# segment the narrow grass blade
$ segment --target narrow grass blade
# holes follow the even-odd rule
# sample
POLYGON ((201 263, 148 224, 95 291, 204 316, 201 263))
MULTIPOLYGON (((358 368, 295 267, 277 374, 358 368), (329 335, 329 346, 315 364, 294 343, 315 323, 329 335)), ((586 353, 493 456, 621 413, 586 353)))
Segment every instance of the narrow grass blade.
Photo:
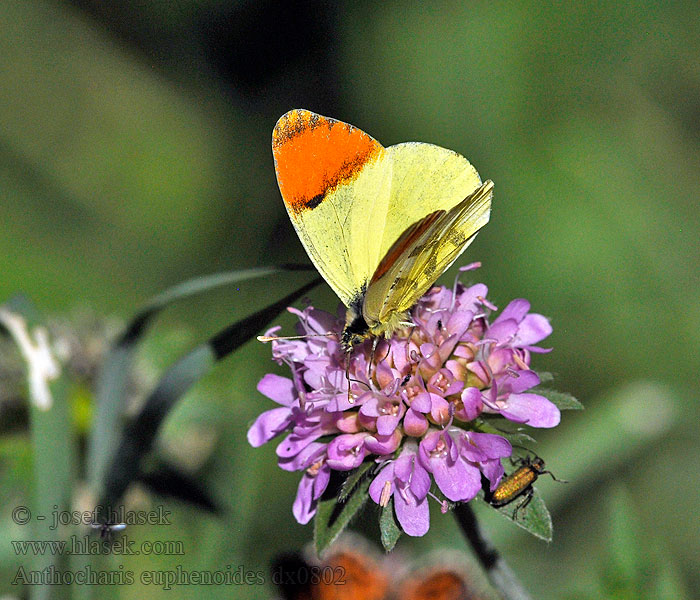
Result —
POLYGON ((122 419, 125 408, 127 384, 137 345, 153 318, 163 309, 172 303, 225 285, 229 285, 288 271, 310 270, 314 267, 303 265, 282 265, 225 272, 196 278, 177 284, 154 297, 136 314, 106 358, 97 383, 95 416, 88 451, 88 481, 96 494, 100 495, 99 485, 104 480, 105 470, 113 456, 119 442, 120 428, 115 426, 122 419))
MULTIPOLYGON (((27 363, 28 383, 30 407, 30 425, 33 466, 34 491, 32 501, 19 516, 27 519, 31 538, 40 542, 59 543, 69 537, 65 527, 53 528, 53 515, 64 514, 70 510, 76 470, 76 447, 71 423, 67 381, 60 371, 60 366, 52 357, 46 329, 34 307, 24 299, 17 298, 0 308, 0 328, 9 332, 17 342, 27 363), (53 368, 46 369, 53 361, 53 368)), ((28 557, 31 564, 21 565, 26 572, 54 569, 58 572, 64 571, 67 565, 64 554, 34 553, 28 557)), ((30 586, 30 597, 34 600, 69 598, 69 589, 64 586, 30 586)))
POLYGON ((214 514, 218 513, 220 509, 202 484, 193 476, 182 472, 173 466, 161 462, 154 468, 145 473, 141 473, 137 478, 139 482, 152 492, 162 497, 170 497, 191 505, 203 510, 214 514))
POLYGON ((234 351, 254 336, 289 305, 323 280, 317 278, 279 301, 229 326, 187 354, 170 367, 146 401, 140 412, 125 428, 113 459, 104 476, 100 506, 113 506, 119 501, 129 484, 141 474, 140 466, 141 460, 150 450, 159 429, 167 415, 189 388, 206 374, 215 363, 234 351))

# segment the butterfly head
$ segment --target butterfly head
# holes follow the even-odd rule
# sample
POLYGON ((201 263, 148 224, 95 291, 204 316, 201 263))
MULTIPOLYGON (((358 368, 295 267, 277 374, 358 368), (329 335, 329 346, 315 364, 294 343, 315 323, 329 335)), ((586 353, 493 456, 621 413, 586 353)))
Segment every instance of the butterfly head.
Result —
POLYGON ((370 336, 370 329, 362 314, 360 303, 352 303, 346 312, 346 323, 341 335, 341 347, 345 353, 350 353, 355 346, 361 343, 370 336))
POLYGON ((365 317, 362 310, 362 300, 352 303, 346 312, 346 323, 341 336, 341 347, 346 353, 350 353, 354 347, 371 337, 377 338, 382 337, 389 338, 397 331, 404 327, 413 325, 408 314, 404 312, 391 312, 381 321, 372 320, 365 317))

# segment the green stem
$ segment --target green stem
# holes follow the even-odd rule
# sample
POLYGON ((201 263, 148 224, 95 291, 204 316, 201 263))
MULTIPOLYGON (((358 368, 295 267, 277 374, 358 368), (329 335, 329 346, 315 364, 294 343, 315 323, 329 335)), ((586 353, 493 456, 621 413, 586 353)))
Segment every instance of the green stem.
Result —
POLYGON ((515 575, 498 552, 483 535, 472 509, 469 503, 461 503, 456 506, 454 512, 461 529, 494 587, 499 591, 505 600, 531 600, 531 598, 515 575))

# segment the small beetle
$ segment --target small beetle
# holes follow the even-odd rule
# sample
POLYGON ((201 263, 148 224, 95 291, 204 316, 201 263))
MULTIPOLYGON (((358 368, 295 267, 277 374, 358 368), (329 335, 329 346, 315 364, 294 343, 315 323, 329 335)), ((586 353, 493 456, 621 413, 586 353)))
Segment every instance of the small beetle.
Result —
POLYGON ((528 505, 532 499, 534 491, 532 485, 540 475, 549 474, 556 481, 566 483, 566 481, 557 479, 550 471, 544 469, 545 463, 541 458, 535 456, 519 459, 520 467, 509 475, 503 478, 495 490, 486 494, 485 498, 487 502, 496 508, 506 506, 520 497, 524 498, 516 507, 513 513, 513 519, 517 518, 518 511, 528 505))

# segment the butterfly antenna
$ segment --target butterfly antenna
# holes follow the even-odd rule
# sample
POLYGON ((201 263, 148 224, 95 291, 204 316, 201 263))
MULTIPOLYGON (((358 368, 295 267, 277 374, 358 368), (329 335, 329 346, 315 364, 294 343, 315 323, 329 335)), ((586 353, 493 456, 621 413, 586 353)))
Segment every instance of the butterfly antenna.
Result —
POLYGON ((309 334, 294 336, 257 336, 257 340, 261 342, 269 342, 277 340, 294 340, 311 338, 316 337, 333 337, 337 335, 336 333, 332 332, 328 332, 323 334, 309 334))

